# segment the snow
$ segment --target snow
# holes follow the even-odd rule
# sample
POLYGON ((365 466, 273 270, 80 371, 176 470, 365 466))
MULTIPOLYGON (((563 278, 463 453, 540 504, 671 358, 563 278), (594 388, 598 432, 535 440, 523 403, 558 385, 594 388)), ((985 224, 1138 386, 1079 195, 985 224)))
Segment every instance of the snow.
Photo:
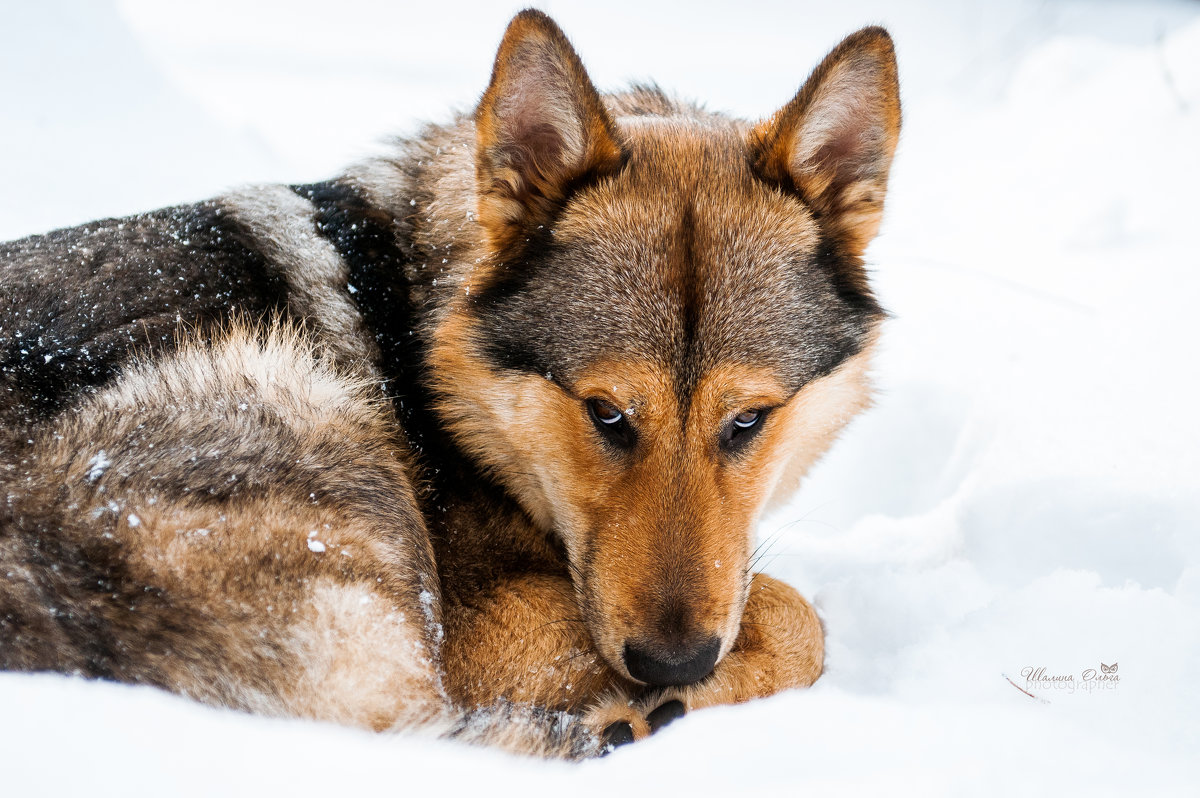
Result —
MULTIPOLYGON (((646 77, 737 114, 763 116, 787 100, 816 60, 850 29, 882 21, 897 38, 906 115, 884 229, 869 253, 879 294, 892 313, 878 364, 879 400, 832 451, 790 506, 762 524, 766 569, 812 596, 828 629, 827 674, 812 688, 745 705, 697 712, 650 739, 579 767, 515 760, 487 751, 211 710, 160 692, 51 676, 0 675, 0 750, 5 794, 323 794, 361 791, 612 794, 626 792, 813 794, 1191 794, 1200 776, 1200 432, 1194 314, 1200 281, 1195 232, 1200 161, 1200 4, 1189 2, 866 2, 679 6, 623 1, 604 5, 547 2, 603 88, 646 77), (1083 687, 1102 664, 1117 664, 1119 681, 1083 687), (1039 671, 1075 689, 1026 678, 1039 671)), ((319 180, 372 149, 374 140, 472 103, 484 87, 496 41, 516 3, 405 4, 351 0, 332 13, 323 2, 12 4, 0 29, 0 185, 0 239, 207 196, 244 182, 319 180)))
POLYGON ((109 459, 105 450, 100 450, 97 454, 90 459, 88 463, 89 469, 85 477, 89 483, 93 483, 102 477, 108 467, 112 465, 112 461, 109 459))

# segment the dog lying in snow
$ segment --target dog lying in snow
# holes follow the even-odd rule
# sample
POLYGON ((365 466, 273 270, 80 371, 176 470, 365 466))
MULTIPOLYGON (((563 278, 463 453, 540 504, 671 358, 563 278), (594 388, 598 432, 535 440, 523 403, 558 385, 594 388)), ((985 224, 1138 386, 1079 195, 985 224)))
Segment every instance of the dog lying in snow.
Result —
POLYGON ((645 86, 601 96, 561 30, 541 12, 523 11, 509 25, 479 107, 325 183, 251 188, 206 201, 0 244, 0 667, 154 684, 211 704, 380 729, 415 729, 544 755, 582 757, 643 736, 690 709, 741 701, 812 683, 821 674, 824 636, 815 612, 793 588, 752 570, 753 528, 761 512, 785 497, 869 398, 868 363, 882 313, 867 284, 860 256, 877 229, 901 118, 892 41, 881 28, 859 30, 830 53, 791 102, 757 125, 709 112, 645 86))

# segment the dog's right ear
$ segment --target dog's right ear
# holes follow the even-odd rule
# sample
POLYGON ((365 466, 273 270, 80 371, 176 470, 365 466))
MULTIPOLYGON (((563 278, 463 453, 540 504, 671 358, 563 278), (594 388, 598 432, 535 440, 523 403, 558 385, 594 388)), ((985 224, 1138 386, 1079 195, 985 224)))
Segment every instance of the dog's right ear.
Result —
POLYGON ((479 219, 494 250, 502 250, 516 242, 538 223, 546 222, 573 185, 590 176, 618 169, 624 157, 617 131, 573 48, 557 25, 541 11, 524 10, 508 25, 497 55, 491 81, 475 113, 476 133, 476 165, 479 219))
POLYGON ((762 176, 795 189, 820 216, 825 227, 851 255, 860 255, 879 228, 890 167, 899 136, 901 117, 896 61, 892 40, 883 28, 869 27, 849 36, 823 60, 794 99, 776 114, 753 129, 749 138, 754 162, 762 176))

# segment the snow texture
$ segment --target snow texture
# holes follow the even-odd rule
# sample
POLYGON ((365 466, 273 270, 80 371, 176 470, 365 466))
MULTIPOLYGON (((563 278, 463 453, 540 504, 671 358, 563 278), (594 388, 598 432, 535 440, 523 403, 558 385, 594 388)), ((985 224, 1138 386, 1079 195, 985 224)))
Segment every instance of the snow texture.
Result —
POLYGON ((89 469, 86 475, 87 482, 93 483, 100 479, 108 468, 112 463, 104 450, 100 450, 88 463, 89 469))
MULTIPOLYGON (((617 1, 602 5, 547 2, 603 88, 641 77, 751 118, 769 113, 789 98, 820 55, 857 26, 883 22, 898 41, 906 120, 881 236, 868 252, 881 299, 892 312, 878 365, 879 403, 847 433, 788 508, 763 524, 767 569, 813 598, 828 629, 827 673, 812 689, 691 715, 651 739, 578 767, 510 759, 494 752, 212 710, 160 692, 51 676, 0 674, 0 790, 6 795, 417 794, 434 789, 484 795, 759 794, 1193 794, 1200 774, 1200 432, 1195 320, 1200 274, 1195 238, 1200 167, 1200 4, 1193 2, 896 2, 677 4, 617 1)), ((241 182, 320 180, 373 147, 370 142, 472 103, 484 87, 495 45, 515 3, 125 2, 7 3, 0 31, 0 238, 209 196, 241 182)), ((109 464, 100 452, 87 477, 98 479, 109 464)))

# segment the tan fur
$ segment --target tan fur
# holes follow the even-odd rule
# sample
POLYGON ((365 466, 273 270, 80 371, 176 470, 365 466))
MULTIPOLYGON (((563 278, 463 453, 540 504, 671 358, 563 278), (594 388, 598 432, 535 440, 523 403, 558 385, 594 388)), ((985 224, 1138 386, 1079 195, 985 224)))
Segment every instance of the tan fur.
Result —
POLYGON ((881 28, 867 28, 849 37, 823 60, 797 97, 773 117, 757 125, 750 135, 762 169, 781 181, 792 182, 818 211, 835 221, 835 231, 851 251, 860 255, 879 229, 889 169, 899 137, 901 113, 894 49, 890 38, 881 28))
MULTIPOLYGON (((507 33, 488 94, 477 115, 479 222, 489 237, 443 279, 457 287, 434 324, 429 359, 439 414, 449 432, 519 500, 534 526, 562 540, 573 578, 513 578, 457 616, 452 604, 448 623, 476 645, 450 645, 450 691, 468 701, 533 698, 550 706, 587 711, 593 729, 622 718, 641 736, 648 731, 643 715, 673 694, 692 707, 739 701, 814 681, 821 669, 824 636, 812 607, 786 585, 747 572, 754 525, 763 511, 784 503, 849 420, 869 405, 873 331, 859 353, 791 396, 770 366, 728 361, 700 376, 684 404, 678 400, 672 375, 658 362, 617 358, 598 361, 571 375, 502 373, 480 352, 471 301, 505 273, 513 219, 540 221, 542 202, 578 173, 533 170, 548 183, 521 200, 515 178, 497 178, 486 154, 502 140, 489 107, 511 79, 513 38, 528 35, 521 23, 507 33), (721 663, 702 687, 648 691, 632 680, 621 657, 624 641, 654 633, 654 614, 667 599, 686 603, 688 623, 722 638, 721 663), (604 399, 635 418, 647 454, 628 471, 604 452, 582 404, 588 398, 604 399), (751 455, 730 464, 713 447, 720 426, 743 409, 775 408, 751 455), (587 665, 568 678, 551 663, 581 658, 587 665), (493 195, 499 182, 509 203, 500 214, 493 195), (669 584, 686 584, 686 596, 672 596, 669 584), (679 547, 679 523, 686 524, 686 551, 679 547)), ((743 165, 723 154, 723 137, 747 141, 763 172, 798 190, 849 254, 858 256, 877 228, 900 120, 890 39, 872 28, 851 38, 829 56, 798 96, 775 116, 751 129, 696 111, 684 116, 657 95, 632 93, 605 99, 609 119, 591 103, 592 87, 581 77, 577 111, 599 139, 625 148, 631 169, 592 182, 552 224, 555 243, 586 242, 596 261, 638 263, 661 257, 646 241, 672 238, 681 220, 673 199, 681 189, 693 189, 694 213, 717 238, 698 238, 691 246, 714 253, 714 263, 738 263, 747 251, 765 262, 818 246, 817 221, 787 197, 739 176, 743 165)), ((648 296, 684 293, 696 265, 668 259, 639 286, 648 296)), ((547 125, 560 127, 564 150, 583 158, 582 136, 561 103, 551 104, 547 125)), ((716 268, 706 279, 730 292, 752 273, 716 268)), ((455 210, 434 204, 431 218, 455 210)), ((861 272, 847 282, 863 287, 861 272)))
MULTIPOLYGON (((714 489, 690 494, 694 502, 719 506, 730 520, 713 526, 704 562, 723 565, 710 572, 736 578, 723 592, 748 595, 745 614, 730 613, 715 626, 728 637, 727 654, 705 689, 646 693, 628 680, 612 643, 625 637, 624 629, 608 634, 586 626, 578 606, 591 606, 568 580, 545 577, 513 580, 481 606, 451 617, 447 660, 461 666, 452 670, 450 691, 471 703, 485 703, 499 697, 587 713, 596 731, 619 719, 632 723, 639 738, 646 729, 644 715, 672 696, 683 697, 688 708, 743 701, 814 681, 822 669, 823 633, 813 610, 794 590, 759 573, 747 588, 736 579, 747 568, 749 540, 745 535, 771 495, 791 496, 783 481, 798 481, 810 465, 827 449, 843 426, 869 401, 868 351, 849 361, 835 373, 805 388, 776 412, 776 423, 758 458, 730 481, 742 481, 746 489, 724 492, 714 489), (768 634, 754 628, 755 623, 777 630, 768 634), (593 645, 604 655, 603 660, 589 652, 593 645)), ((523 483, 557 529, 585 529, 609 519, 645 519, 651 526, 619 530, 608 546, 621 564, 596 569, 610 578, 593 586, 595 601, 608 613, 629 617, 646 588, 640 574, 654 571, 644 541, 653 537, 662 497, 646 489, 664 481, 639 472, 624 483, 629 499, 590 476, 604 471, 597 453, 577 444, 589 434, 576 402, 543 378, 512 378, 513 393, 480 374, 480 384, 489 388, 498 421, 532 411, 544 422, 542 435, 512 453, 513 461, 526 464, 520 477, 541 473, 542 479, 523 483)), ((732 408, 777 400, 780 388, 766 375, 742 368, 712 375, 697 392, 691 458, 696 479, 719 480, 704 452, 716 422, 732 408), (742 390, 734 395, 721 388, 732 385, 742 390)), ((651 390, 664 381, 649 368, 608 365, 580 383, 623 407, 640 406, 627 397, 653 395, 661 402, 667 394, 651 390)), ((660 410, 660 424, 678 417, 676 409, 660 410)), ((567 531, 568 551, 586 545, 567 531)), ((653 413, 650 403, 641 403, 640 413, 653 413)))
MULTIPOLYGON (((0 477, 0 562, 12 564, 4 605, 23 610, 12 668, 66 670, 167 688, 214 705, 383 730, 413 730, 549 756, 593 756, 614 723, 640 738, 654 731, 653 710, 677 699, 687 710, 746 700, 813 683, 822 670, 825 637, 815 610, 793 588, 752 570, 753 531, 763 511, 784 503, 850 419, 870 404, 870 360, 882 313, 868 289, 861 254, 877 229, 900 120, 892 41, 881 29, 860 30, 832 52, 791 102, 757 126, 642 89, 601 96, 563 33, 541 12, 525 11, 510 23, 478 109, 324 185, 247 189, 203 207, 210 220, 234 219, 244 254, 208 244, 211 262, 265 285, 262 301, 287 318, 184 330, 176 347, 144 349, 97 389, 16 437, 0 477), (701 673, 634 678, 638 647, 676 666, 694 648, 708 651, 701 673), (47 597, 48 584, 107 636, 83 651, 47 597), (600 400, 619 410, 631 437, 617 442, 588 408, 600 400), (735 444, 736 418, 753 410, 761 422, 735 444), (37 565, 55 555, 70 573, 60 578, 37 565), (353 269, 365 280, 351 299, 353 269)), ((174 221, 146 217, 134 243, 174 221)))
POLYGON ((815 610, 792 588, 763 574, 756 574, 751 585, 739 636, 732 650, 709 677, 699 684, 669 688, 646 695, 617 691, 606 696, 589 714, 589 721, 601 729, 621 720, 629 723, 637 740, 649 732, 645 719, 654 709, 672 700, 680 700, 687 711, 723 704, 733 704, 771 695, 786 689, 810 686, 822 674, 824 654, 824 632, 815 610))
MULTIPOLYGON (((442 416, 457 439, 507 485, 539 527, 560 534, 574 565, 581 567, 584 549, 603 539, 595 571, 606 576, 585 589, 580 597, 596 644, 610 666, 623 673, 620 650, 623 641, 646 625, 652 608, 645 606, 644 576, 662 554, 659 530, 680 503, 689 507, 699 553, 692 566, 711 587, 694 591, 696 623, 723 637, 726 652, 733 645, 746 586, 741 580, 752 547, 749 532, 773 496, 785 501, 809 467, 829 447, 842 427, 869 403, 866 351, 802 391, 790 401, 769 370, 730 364, 703 377, 688 407, 681 407, 674 396, 669 376, 651 362, 596 363, 565 391, 544 375, 501 375, 475 353, 467 292, 458 295, 435 335, 430 358, 442 416), (595 396, 629 409, 647 431, 653 459, 631 474, 615 473, 598 445, 580 400, 595 396), (753 460, 724 475, 710 444, 722 422, 746 407, 781 405, 753 460), (673 500, 653 490, 679 490, 682 484, 687 496, 673 500), (691 423, 687 431, 674 428, 686 410, 691 423), (672 443, 682 433, 687 441, 681 448, 672 443), (535 422, 537 434, 529 434, 526 419, 535 422)), ((620 231, 642 219, 662 219, 671 212, 652 207, 654 194, 640 190, 624 196, 609 188, 584 204, 582 214, 559 219, 555 233, 564 239, 575 235, 574 224, 586 224, 607 233, 615 246, 620 246, 620 231)), ((771 231, 761 239, 771 247, 808 246, 812 238, 811 221, 767 194, 756 203, 737 206, 744 215, 721 226, 744 238, 755 235, 750 223, 771 231)), ((681 172, 663 179, 668 186, 700 178, 683 176, 702 160, 688 152, 686 135, 664 164, 681 172)))
POLYGON ((598 733, 616 722, 629 722, 636 739, 649 733, 646 716, 669 700, 680 699, 689 711, 719 704, 739 703, 787 689, 811 685, 822 673, 825 635, 815 611, 791 586, 757 573, 751 582, 737 640, 711 676, 699 684, 682 688, 648 689, 615 675, 592 651, 591 639, 575 611, 573 586, 565 579, 530 577, 512 581, 481 605, 449 616, 446 660, 460 665, 449 673, 447 687, 451 694, 467 704, 487 705, 498 698, 523 701, 582 714, 590 728, 598 733))
MULTIPOLYGON (((190 346, 171 359, 134 368, 75 415, 75 420, 39 441, 32 456, 42 469, 61 474, 68 493, 62 499, 81 515, 111 519, 104 534, 120 546, 134 579, 197 605, 226 639, 209 641, 228 658, 219 700, 259 712, 334 720, 379 730, 430 714, 427 697, 439 687, 421 608, 403 582, 412 562, 387 542, 374 519, 278 490, 250 500, 219 506, 166 496, 144 463, 153 463, 153 449, 180 445, 172 437, 142 434, 163 413, 181 428, 198 428, 223 417, 272 413, 315 448, 322 439, 338 441, 348 454, 342 479, 353 479, 354 452, 390 476, 392 489, 400 496, 409 491, 403 460, 403 446, 378 394, 368 383, 347 378, 317 356, 297 331, 276 328, 262 340, 245 328, 229 331, 212 350, 190 346), (255 572, 257 562, 271 561, 276 578, 266 579, 255 572), (246 625, 242 618, 274 619, 266 629, 246 625), (269 643, 269 654, 244 636, 252 633, 269 643), (346 645, 355 639, 372 641, 371 652, 346 645), (276 682, 281 691, 258 686, 276 682)), ((192 662, 165 657, 160 664, 179 691, 202 698, 214 688, 195 678, 192 662)), ((194 459, 220 462, 239 442, 222 438, 196 450, 194 459)), ((235 481, 241 476, 233 465, 227 479, 235 481)))
POLYGON ((480 189, 479 216, 495 250, 512 244, 531 224, 546 220, 553 205, 564 197, 564 187, 587 174, 609 171, 618 167, 622 155, 611 123, 602 109, 601 97, 591 85, 577 55, 556 26, 546 26, 539 18, 520 14, 510 25, 499 48, 492 79, 476 111, 477 181, 480 189))
MULTIPOLYGON (((612 489, 605 486, 603 457, 579 442, 590 434, 577 402, 544 379, 526 377, 500 382, 485 378, 486 370, 477 365, 480 388, 487 388, 495 423, 482 425, 492 431, 504 428, 512 418, 531 413, 543 422, 541 435, 491 447, 496 467, 503 474, 508 463, 525 465, 513 479, 526 487, 523 494, 567 540, 569 552, 582 548, 587 530, 599 528, 607 519, 642 519, 649 525, 617 530, 608 545, 621 564, 596 569, 611 578, 592 586, 595 594, 583 601, 596 603, 605 614, 635 616, 631 609, 645 593, 639 574, 653 572, 652 551, 644 543, 653 538, 663 498, 646 489, 665 482, 653 476, 654 462, 612 489)), ((721 479, 705 452, 717 422, 734 408, 777 401, 780 389, 767 376, 742 369, 711 375, 696 393, 691 451, 680 456, 693 463, 693 476, 713 486, 689 494, 692 505, 719 507, 727 521, 714 523, 710 543, 701 543, 714 580, 722 576, 735 580, 713 594, 736 595, 743 589, 737 578, 746 568, 748 539, 744 534, 782 478, 796 480, 826 450, 842 427, 868 400, 866 368, 870 353, 863 353, 829 376, 803 390, 777 411, 777 421, 756 462, 723 482, 736 484, 733 490, 719 490, 715 483, 721 479), (731 395, 721 387, 736 385, 742 392, 731 395)), ((535 696, 553 706, 541 685, 526 674, 564 657, 587 657, 583 620, 568 597, 575 592, 569 583, 535 580, 536 585, 512 584, 487 612, 494 615, 484 624, 474 614, 471 632, 451 637, 470 642, 471 659, 487 669, 488 678, 511 686, 498 692, 514 701, 535 696), (519 660, 508 648, 513 631, 546 623, 560 626, 535 641, 522 635, 519 660), (498 624, 500 640, 490 640, 475 629, 498 624), (495 672, 504 668, 522 676, 523 688, 495 672), (516 600, 509 588, 524 597, 516 600)), ((581 392, 601 394, 623 407, 637 407, 642 419, 658 410, 657 423, 667 425, 681 414, 669 402, 661 376, 644 367, 611 365, 580 381, 581 392), (632 400, 636 397, 654 397, 659 402, 632 400)), ((625 629, 607 634, 592 627, 593 642, 619 674, 623 669, 613 641, 625 639, 625 629)), ((610 684, 581 676, 575 680, 576 696, 560 696, 568 708, 579 708, 576 700, 610 684)), ((741 616, 731 612, 714 624, 733 643, 741 616)), ((805 644, 820 649, 819 627, 800 625, 817 636, 805 644)), ((466 695, 479 701, 480 690, 472 685, 466 695)), ((456 388, 460 395, 470 388, 460 379, 456 388)), ((454 428, 469 441, 465 423, 454 428)), ((453 369, 461 379, 469 365, 453 369)), ((737 605, 728 598, 715 606, 737 605)), ((448 372, 453 364, 439 361, 448 372)))
POLYGON ((561 577, 532 574, 510 580, 475 605, 450 614, 447 619, 446 660, 456 665, 448 675, 450 692, 468 706, 485 706, 500 698, 519 703, 526 702, 559 710, 580 711, 594 704, 613 684, 612 672, 597 654, 579 613, 572 584, 561 577))

